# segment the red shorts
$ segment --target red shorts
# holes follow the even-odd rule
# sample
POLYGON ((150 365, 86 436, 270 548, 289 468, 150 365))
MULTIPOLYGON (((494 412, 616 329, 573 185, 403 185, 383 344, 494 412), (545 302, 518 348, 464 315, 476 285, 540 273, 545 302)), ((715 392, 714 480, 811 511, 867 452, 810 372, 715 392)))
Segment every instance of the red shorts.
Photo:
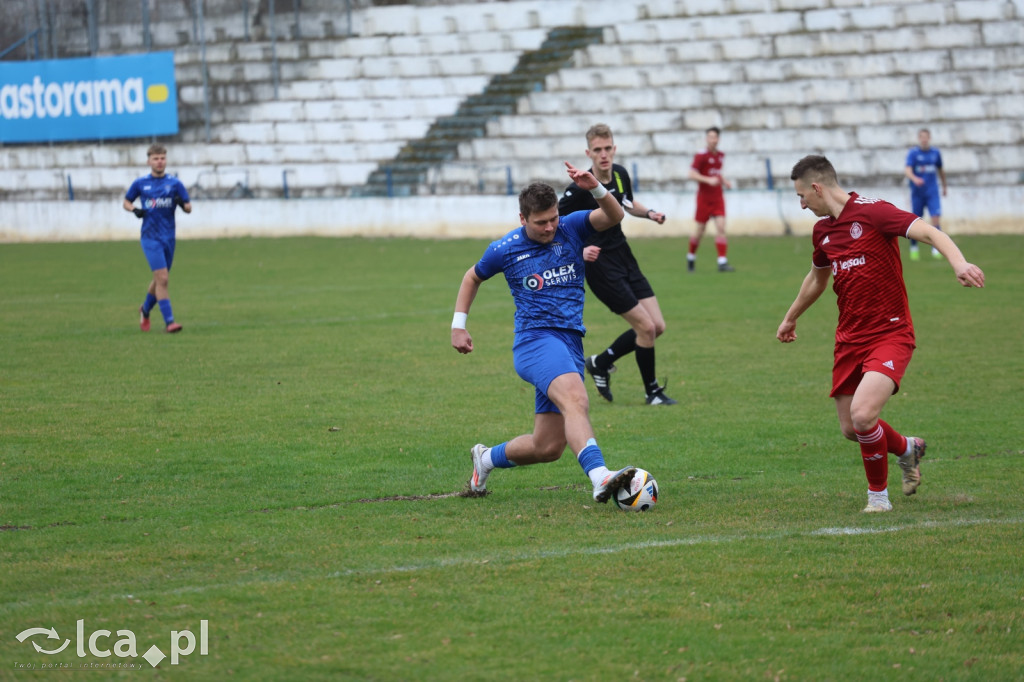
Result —
POLYGON ((835 347, 833 375, 833 387, 829 397, 840 395, 853 395, 866 372, 877 372, 885 375, 892 379, 896 386, 893 392, 898 392, 901 380, 911 359, 915 345, 912 340, 901 338, 884 338, 872 343, 837 343, 835 347))
POLYGON ((725 216, 725 205, 723 193, 717 193, 709 195, 698 193, 697 197, 695 219, 696 223, 706 223, 712 216, 725 216))

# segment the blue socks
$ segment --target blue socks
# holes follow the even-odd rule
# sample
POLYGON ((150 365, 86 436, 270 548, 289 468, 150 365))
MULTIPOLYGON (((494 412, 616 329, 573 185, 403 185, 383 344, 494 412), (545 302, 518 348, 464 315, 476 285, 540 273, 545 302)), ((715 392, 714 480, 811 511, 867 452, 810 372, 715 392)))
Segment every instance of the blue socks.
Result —
POLYGON ((490 456, 493 466, 497 468, 511 468, 516 466, 515 462, 508 460, 505 453, 507 442, 504 442, 491 448, 490 449, 490 456))
POLYGON ((170 324, 174 322, 174 318, 170 301, 168 298, 158 301, 160 310, 166 324, 170 324))
POLYGON ((151 293, 147 293, 146 299, 142 305, 142 313, 147 317, 148 317, 153 307, 157 304, 157 300, 155 296, 151 293))
POLYGON ((587 442, 586 446, 577 456, 578 461, 585 472, 589 475, 592 470, 606 467, 603 457, 603 453, 597 445, 595 439, 591 438, 587 442))

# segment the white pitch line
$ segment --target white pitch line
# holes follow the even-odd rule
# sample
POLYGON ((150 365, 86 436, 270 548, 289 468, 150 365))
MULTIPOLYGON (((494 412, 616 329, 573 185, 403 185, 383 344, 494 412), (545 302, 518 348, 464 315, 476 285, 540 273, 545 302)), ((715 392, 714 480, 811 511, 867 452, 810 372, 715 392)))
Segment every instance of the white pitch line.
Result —
MULTIPOLYGON (((830 537, 881 534, 920 530, 968 527, 982 525, 1018 525, 1024 523, 1024 517, 1011 517, 1000 519, 960 519, 949 521, 923 521, 919 523, 880 527, 828 527, 806 531, 786 531, 771 533, 729 536, 706 536, 702 535, 613 545, 604 547, 554 549, 529 552, 454 557, 418 563, 334 571, 322 576, 295 571, 260 575, 253 580, 185 586, 164 590, 139 590, 136 596, 143 595, 148 599, 161 595, 202 593, 217 590, 227 590, 256 585, 274 585, 322 579, 334 579, 355 576, 380 576, 471 565, 501 564, 576 556, 610 555, 645 549, 653 549, 799 538, 830 537)), ((0 613, 9 613, 38 607, 34 601, 13 601, 0 605, 0 613)), ((88 596, 77 599, 65 600, 65 604, 95 604, 98 597, 88 596)), ((123 599, 127 596, 121 593, 102 597, 104 601, 108 599, 123 599)))
POLYGON ((526 552, 518 552, 506 555, 466 557, 457 557, 411 564, 374 568, 348 569, 327 574, 328 579, 359 575, 383 575, 487 563, 508 563, 575 556, 615 554, 639 550, 737 542, 766 541, 798 537, 821 537, 881 534, 912 530, 952 528, 992 524, 1022 524, 1024 517, 1000 519, 962 519, 951 521, 925 521, 921 523, 873 528, 855 527, 825 528, 801 532, 784 532, 753 535, 721 536, 693 536, 664 540, 655 540, 602 547, 586 548, 572 548, 526 552))

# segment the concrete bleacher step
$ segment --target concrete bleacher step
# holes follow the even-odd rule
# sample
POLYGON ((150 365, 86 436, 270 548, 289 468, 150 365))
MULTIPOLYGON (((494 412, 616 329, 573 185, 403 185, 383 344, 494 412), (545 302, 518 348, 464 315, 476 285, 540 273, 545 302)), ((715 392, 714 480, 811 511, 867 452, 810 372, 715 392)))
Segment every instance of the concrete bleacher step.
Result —
POLYGON ((538 49, 522 53, 511 72, 495 75, 481 93, 467 97, 453 114, 438 118, 421 140, 413 141, 406 145, 394 159, 386 160, 372 173, 363 187, 356 190, 356 194, 366 196, 379 196, 391 194, 407 195, 415 193, 418 186, 422 185, 430 168, 455 158, 461 142, 486 135, 486 121, 502 115, 514 113, 521 99, 529 93, 543 88, 544 78, 569 62, 576 51, 601 40, 603 31, 599 28, 575 27, 560 27, 551 29, 538 49))

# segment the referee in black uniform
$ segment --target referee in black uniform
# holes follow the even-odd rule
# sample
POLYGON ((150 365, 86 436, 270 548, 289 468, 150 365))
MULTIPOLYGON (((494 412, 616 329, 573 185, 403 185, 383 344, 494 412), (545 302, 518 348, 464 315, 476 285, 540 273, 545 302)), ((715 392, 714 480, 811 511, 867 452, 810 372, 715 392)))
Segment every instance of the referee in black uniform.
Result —
MULTIPOLYGON (((664 394, 664 387, 658 385, 655 367, 655 339, 665 331, 665 322, 652 288, 640 269, 627 242, 620 223, 607 230, 595 233, 588 241, 584 251, 586 281, 594 294, 614 313, 622 316, 630 325, 630 329, 619 336, 605 351, 587 358, 586 367, 593 379, 600 395, 609 401, 613 400, 610 384, 610 373, 616 370, 614 361, 634 351, 646 394, 646 405, 672 405, 678 402, 664 394)), ((596 124, 587 131, 587 155, 593 164, 590 171, 622 205, 626 213, 664 224, 665 215, 647 208, 634 199, 629 175, 624 167, 614 163, 615 147, 611 129, 606 124, 596 124)), ((597 205, 590 192, 571 183, 566 189, 559 203, 559 215, 566 215, 575 211, 596 209, 597 205)))

